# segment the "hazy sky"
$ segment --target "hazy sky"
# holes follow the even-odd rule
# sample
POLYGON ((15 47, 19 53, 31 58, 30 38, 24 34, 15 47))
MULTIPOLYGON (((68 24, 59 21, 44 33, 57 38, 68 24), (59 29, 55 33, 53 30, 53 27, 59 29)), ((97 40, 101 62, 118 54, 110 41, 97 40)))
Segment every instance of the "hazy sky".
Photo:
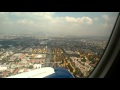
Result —
POLYGON ((80 36, 80 35, 91 36, 109 36, 110 34, 116 19, 118 13, 116 12, 0 12, 0 33, 12 33, 16 32, 21 33, 45 33, 59 34, 66 34, 80 36))

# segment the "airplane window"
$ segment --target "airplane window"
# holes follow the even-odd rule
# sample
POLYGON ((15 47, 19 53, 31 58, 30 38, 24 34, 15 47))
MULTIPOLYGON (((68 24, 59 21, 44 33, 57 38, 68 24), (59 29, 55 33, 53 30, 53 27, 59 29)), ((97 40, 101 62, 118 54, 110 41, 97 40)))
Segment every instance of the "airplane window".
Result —
POLYGON ((28 78, 42 78, 47 77, 49 78, 51 74, 52 76, 53 77, 58 78, 63 77, 86 78, 93 72, 95 68, 99 63, 104 52, 106 48, 111 34, 118 15, 118 12, 0 12, 0 78, 5 78, 9 77, 14 78, 12 77, 21 78, 23 77, 28 78), (56 73, 57 71, 57 75, 52 75, 56 73), (66 74, 69 72, 71 74, 66 74), (64 72, 63 74, 61 73, 64 72))

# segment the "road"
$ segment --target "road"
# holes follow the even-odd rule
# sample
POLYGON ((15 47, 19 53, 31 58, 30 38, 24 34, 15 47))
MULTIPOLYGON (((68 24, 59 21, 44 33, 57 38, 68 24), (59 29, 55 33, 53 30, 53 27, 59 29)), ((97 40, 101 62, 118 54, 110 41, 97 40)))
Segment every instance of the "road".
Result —
POLYGON ((47 52, 45 63, 45 67, 52 67, 53 63, 51 62, 52 58, 52 53, 51 46, 52 45, 48 44, 47 48, 48 50, 48 54, 47 52))

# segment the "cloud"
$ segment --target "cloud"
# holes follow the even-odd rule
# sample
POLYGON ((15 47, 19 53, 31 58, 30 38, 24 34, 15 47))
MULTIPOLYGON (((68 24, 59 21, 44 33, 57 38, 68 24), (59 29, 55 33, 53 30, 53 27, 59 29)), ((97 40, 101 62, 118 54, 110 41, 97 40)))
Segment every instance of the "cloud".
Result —
POLYGON ((10 15, 19 16, 27 15, 26 14, 26 13, 25 11, 23 15, 23 12, 9 12, 10 15))
POLYGON ((73 23, 82 24, 89 24, 87 25, 93 24, 93 20, 92 19, 88 17, 84 17, 78 18, 66 16, 67 17, 63 17, 59 18, 59 22, 60 20, 60 19, 64 21, 65 22, 69 22, 75 24, 73 23))
POLYGON ((92 24, 93 22, 93 20, 91 18, 87 17, 82 17, 81 20, 82 23, 92 24))
POLYGON ((33 24, 35 23, 31 20, 27 19, 21 19, 17 20, 17 23, 20 24, 33 24))
POLYGON ((66 20, 64 21, 71 22, 78 22, 78 19, 77 18, 66 16, 68 17, 63 18, 66 20))
MULTIPOLYGON (((33 22, 43 22, 44 23, 45 22, 54 23, 52 22, 56 23, 60 23, 58 24, 63 23, 64 24, 65 23, 69 23, 69 22, 74 24, 75 23, 81 24, 79 23, 84 24, 89 24, 89 25, 93 23, 93 21, 90 17, 86 17, 84 16, 80 18, 70 17, 69 16, 63 17, 55 17, 55 13, 53 12, 37 12, 33 13, 29 12, 23 12, 25 13, 21 12, 9 12, 9 16, 8 14, 9 17, 10 15, 16 17, 18 17, 17 23, 20 23, 27 24, 28 21, 28 24, 30 20, 31 24, 33 22)), ((2 13, 0 14, 4 14, 6 13, 2 13)))
POLYGON ((103 28, 108 28, 109 27, 108 23, 104 23, 103 26, 103 28))
MULTIPOLYGON (((93 24, 93 20, 92 19, 88 17, 84 17, 78 18, 66 16, 64 17, 55 17, 55 13, 47 12, 49 13, 26 13, 24 14, 24 18, 20 19, 19 18, 16 22, 19 26, 19 24, 22 25, 26 25, 24 26, 29 28, 30 26, 32 30, 33 29, 34 31, 38 31, 45 30, 43 31, 58 33, 58 32, 61 33, 59 32, 63 33, 64 30, 64 33, 70 33, 71 31, 71 34, 76 27, 77 29, 77 30, 81 28, 81 30, 83 26, 81 25, 89 25, 93 24)), ((20 14, 21 13, 17 14, 16 13, 14 14, 19 16, 20 14)))
POLYGON ((98 21, 98 19, 100 18, 96 17, 92 20, 98 21))
POLYGON ((0 16, 2 15, 6 15, 10 12, 0 12, 0 16))
POLYGON ((115 15, 112 16, 108 15, 102 15, 102 17, 105 21, 101 24, 101 30, 102 28, 105 33, 105 31, 109 33, 110 32, 111 32, 114 26, 116 19, 117 16, 115 15))
POLYGON ((102 18, 106 19, 104 20, 109 20, 110 19, 108 15, 102 15, 102 18))
POLYGON ((90 16, 75 17, 71 16, 56 16, 56 13, 52 12, 33 12, 35 13, 27 12, 15 12, 1 13, 0 11, 0 33, 1 31, 1 30, 6 31, 10 31, 10 32, 19 30, 20 33, 20 31, 23 32, 45 32, 59 34, 67 34, 82 35, 80 34, 87 35, 96 35, 94 34, 103 35, 106 31, 110 30, 111 26, 109 25, 113 25, 113 20, 110 20, 113 18, 106 15, 101 15, 104 20, 103 19, 98 19, 102 17, 96 17, 90 18, 90 16), (99 21, 101 20, 101 22, 99 21))

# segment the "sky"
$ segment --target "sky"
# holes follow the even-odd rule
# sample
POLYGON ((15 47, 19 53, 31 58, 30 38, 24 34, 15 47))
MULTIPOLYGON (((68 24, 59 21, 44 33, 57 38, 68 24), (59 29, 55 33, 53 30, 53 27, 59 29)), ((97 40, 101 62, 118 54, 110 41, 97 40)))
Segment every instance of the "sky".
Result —
POLYGON ((27 33, 33 34, 37 34, 39 35, 44 33, 45 34, 62 35, 67 35, 84 36, 108 36, 110 35, 112 30, 115 23, 116 17, 117 19, 118 12, 0 12, 0 33, 10 33, 29 34, 27 33))

